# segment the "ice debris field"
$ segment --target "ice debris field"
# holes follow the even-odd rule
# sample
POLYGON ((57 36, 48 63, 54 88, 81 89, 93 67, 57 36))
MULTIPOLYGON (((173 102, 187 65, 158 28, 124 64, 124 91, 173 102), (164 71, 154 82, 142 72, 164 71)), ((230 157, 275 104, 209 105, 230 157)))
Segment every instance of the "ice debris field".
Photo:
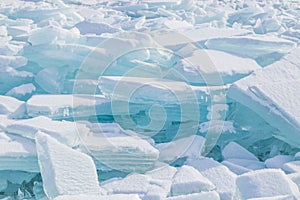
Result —
POLYGON ((0 0, 0 199, 9 200, 17 199, 94 200, 280 200, 300 200, 300 4, 297 0, 123 0, 116 1, 103 0, 0 0))

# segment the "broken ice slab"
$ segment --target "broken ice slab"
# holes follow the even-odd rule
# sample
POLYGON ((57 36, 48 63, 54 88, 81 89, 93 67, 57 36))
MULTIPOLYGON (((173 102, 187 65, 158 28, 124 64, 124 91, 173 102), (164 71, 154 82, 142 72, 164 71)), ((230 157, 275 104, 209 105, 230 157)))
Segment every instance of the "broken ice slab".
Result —
POLYGON ((283 171, 278 169, 264 169, 262 170, 252 171, 239 176, 236 181, 238 194, 237 198, 244 199, 256 198, 263 197, 274 197, 282 195, 291 195, 296 199, 300 198, 300 194, 297 185, 291 181, 283 171))
POLYGON ((55 121, 43 116, 28 119, 16 120, 12 123, 7 126, 5 130, 9 133, 19 135, 30 139, 34 139, 35 135, 38 131, 42 131, 52 136, 57 139, 63 143, 73 147, 80 144, 80 138, 84 137, 88 134, 89 130, 85 125, 74 122, 64 121, 55 121))
POLYGON ((31 83, 26 83, 28 84, 23 84, 19 86, 17 86, 8 91, 5 95, 8 96, 10 96, 18 99, 21 100, 25 101, 29 99, 33 94, 36 90, 36 87, 31 83))
POLYGON ((133 171, 138 172, 144 172, 153 168, 157 160, 160 152, 156 149, 147 141, 134 135, 127 135, 118 133, 116 136, 111 136, 107 133, 103 135, 90 135, 85 138, 83 145, 87 148, 89 152, 96 159, 97 168, 106 170, 111 169, 115 169, 120 171, 131 172, 133 171))
POLYGON ((254 160, 242 159, 237 159, 233 158, 225 160, 236 165, 252 170, 256 170, 263 169, 265 168, 265 164, 262 162, 254 160))
POLYGON ((79 23, 74 26, 78 29, 79 29, 81 35, 89 34, 93 34, 100 35, 104 33, 115 33, 121 31, 121 30, 110 25, 105 23, 99 23, 101 22, 96 23, 92 23, 87 21, 83 21, 79 23))
POLYGON ((78 119, 81 117, 85 117, 99 115, 107 115, 111 114, 110 101, 101 95, 50 95, 44 94, 46 95, 35 95, 30 98, 26 103, 27 112, 29 116, 33 117, 40 116, 46 116, 55 119, 64 119, 73 118, 78 119))
POLYGON ((50 26, 42 27, 43 28, 38 28, 35 30, 33 30, 31 34, 28 38, 28 42, 30 42, 30 44, 34 46, 38 45, 47 44, 53 43, 54 41, 61 40, 67 43, 71 42, 72 43, 79 39, 80 35, 80 33, 78 29, 74 28, 69 30, 64 28, 51 25, 50 26))
POLYGON ((252 170, 242 166, 236 164, 228 161, 229 160, 226 160, 221 163, 224 165, 234 173, 237 175, 239 175, 247 172, 252 171, 252 170))
POLYGON ((191 84, 198 85, 222 85, 234 82, 248 75, 254 71, 261 68, 254 60, 247 58, 243 58, 223 52, 219 51, 211 50, 198 50, 193 52, 193 54, 182 59, 178 64, 174 66, 174 70, 170 70, 169 74, 166 75, 167 78, 173 78, 185 81, 191 84))
POLYGON ((243 29, 239 29, 239 30, 231 28, 221 28, 209 27, 206 27, 202 28, 197 28, 181 30, 179 32, 169 32, 161 31, 161 30, 153 32, 153 36, 154 40, 155 40, 164 47, 169 48, 175 51, 178 50, 187 44, 193 44, 195 43, 201 46, 203 46, 205 42, 209 39, 224 37, 227 37, 241 35, 245 35, 251 33, 250 31, 243 29))
POLYGON ((44 190, 48 198, 54 198, 60 195, 68 195, 91 194, 97 195, 98 194, 102 194, 98 182, 98 177, 95 165, 91 157, 85 154, 75 150, 59 142, 55 139, 48 135, 41 132, 36 133, 36 143, 38 159, 40 169, 43 181, 44 190))
POLYGON ((19 117, 21 118, 25 116, 25 102, 19 100, 12 97, 6 96, 4 96, 0 95, 0 114, 4 114, 9 115, 15 117, 19 117))
POLYGON ((27 63, 27 58, 22 56, 10 56, 0 55, 0 66, 3 67, 9 66, 14 68, 18 68, 26 65, 27 63))
POLYGON ((158 164, 157 168, 153 169, 154 170, 148 171, 144 174, 147 175, 154 179, 165 180, 171 180, 174 176, 177 171, 177 168, 176 168, 164 163, 158 163, 158 164))
POLYGON ((282 169, 287 173, 299 173, 300 171, 300 161, 291 161, 289 162, 288 162, 284 164, 283 163, 282 169))
POLYGON ((230 159, 246 159, 251 160, 258 161, 258 157, 257 159, 253 154, 243 147, 238 144, 234 142, 230 142, 229 144, 225 146, 226 147, 222 150, 222 154, 225 160, 230 159))
POLYGON ((0 147, 1 145, 0 152, 0 170, 17 170, 31 172, 39 172, 39 171, 36 154, 36 150, 34 142, 28 139, 22 137, 4 133, 0 131, 0 147))
POLYGON ((279 155, 275 156, 266 160, 265 163, 266 167, 269 168, 281 168, 281 170, 284 164, 289 162, 293 160, 293 157, 289 155, 279 155))
POLYGON ((112 179, 105 182, 101 184, 101 188, 102 186, 106 191, 107 189, 108 194, 137 194, 139 195, 141 199, 165 199, 169 193, 171 184, 171 180, 163 180, 153 179, 150 177, 146 175, 140 174, 131 174, 126 177, 122 179, 112 179))
POLYGON ((26 106, 27 112, 30 117, 42 116, 46 116, 53 119, 73 119, 77 120, 88 119, 97 116, 101 118, 101 116, 124 115, 129 115, 136 114, 144 110, 150 106, 142 104, 129 104, 130 109, 126 110, 122 109, 123 104, 128 104, 128 102, 114 102, 112 110, 112 105, 111 100, 102 95, 76 94, 72 94, 52 95, 46 94, 44 95, 34 95, 26 102, 26 106))
POLYGON ((50 44, 44 44, 33 46, 25 46, 23 55, 30 61, 37 63, 43 68, 60 67, 68 65, 70 70, 70 74, 74 73, 74 68, 78 68, 89 53, 94 49, 86 45, 79 44, 75 43, 61 43, 57 41, 50 44))
POLYGON ((235 37, 221 38, 212 39, 208 40, 205 44, 209 49, 213 49, 227 52, 235 54, 244 57, 249 57, 255 59, 260 65, 265 66, 274 62, 278 60, 283 56, 288 53, 294 48, 296 47, 295 43, 288 40, 282 39, 277 37, 263 36, 243 36, 239 37, 235 37))
POLYGON ((67 79, 69 80, 65 80, 64 83, 62 93, 65 94, 95 94, 95 91, 97 91, 98 80, 86 79, 67 79))
POLYGON ((273 135, 277 138, 295 147, 299 147, 300 143, 298 139, 300 130, 300 105, 298 100, 300 97, 299 89, 300 85, 299 55, 300 49, 296 49, 290 54, 289 54, 281 60, 263 69, 256 71, 251 75, 233 84, 230 88, 228 93, 229 97, 234 99, 254 111, 273 127, 277 128, 280 132, 273 132, 273 135))
POLYGON ((4 3, 2 9, 7 9, 12 7, 14 8, 12 12, 6 13, 7 16, 12 19, 17 19, 16 21, 22 22, 19 18, 28 20, 29 22, 32 21, 37 24, 45 23, 46 22, 50 20, 54 21, 60 24, 61 26, 66 27, 70 27, 74 26, 77 22, 83 21, 83 17, 76 13, 75 10, 69 7, 61 1, 57 1, 57 4, 54 5, 49 2, 45 2, 37 4, 32 4, 32 2, 24 2, 21 6, 17 2, 14 4, 9 5, 4 3), (33 19, 29 21, 28 19, 33 19))
POLYGON ((14 87, 18 86, 25 83, 29 83, 33 81, 33 79, 34 75, 30 72, 24 71, 19 71, 11 67, 0 67, 0 94, 4 94, 10 90, 14 87))
POLYGON ((180 139, 171 141, 172 142, 156 144, 156 148, 160 151, 159 159, 160 161, 169 162, 174 161, 179 158, 189 158, 191 159, 200 157, 202 152, 203 151, 206 139, 200 136, 196 135, 192 135, 192 136, 181 138, 180 139))
POLYGON ((88 200, 86 199, 95 200, 141 200, 138 195, 134 194, 125 194, 107 195, 94 195, 84 194, 81 194, 77 195, 62 195, 55 198, 52 200, 88 200))
POLYGON ((186 199, 191 200, 220 200, 220 198, 219 194, 215 191, 212 191, 208 192, 203 192, 191 194, 186 195, 182 195, 173 197, 169 197, 165 199, 167 200, 188 200, 186 199))
POLYGON ((206 158, 202 157, 204 158, 192 159, 188 159, 186 163, 188 165, 192 166, 198 170, 201 174, 213 183, 216 187, 216 191, 220 194, 220 198, 222 199, 229 200, 233 198, 235 193, 236 188, 236 184, 235 183, 237 175, 232 172, 225 166, 210 158, 206 158))
POLYGON ((195 86, 191 86, 184 82, 167 80, 165 79, 151 78, 131 77, 123 76, 125 77, 117 76, 101 76, 99 79, 99 88, 104 95, 114 100, 121 100, 134 103, 147 103, 176 104, 192 104, 194 103, 208 105, 212 100, 216 103, 225 101, 225 93, 228 86, 213 86, 207 87, 195 86))
POLYGON ((172 181, 171 190, 170 192, 171 196, 187 195, 188 194, 197 193, 205 191, 210 191, 215 189, 215 186, 205 177, 197 170, 194 168, 190 166, 185 165, 178 169, 178 170, 175 174, 172 181))

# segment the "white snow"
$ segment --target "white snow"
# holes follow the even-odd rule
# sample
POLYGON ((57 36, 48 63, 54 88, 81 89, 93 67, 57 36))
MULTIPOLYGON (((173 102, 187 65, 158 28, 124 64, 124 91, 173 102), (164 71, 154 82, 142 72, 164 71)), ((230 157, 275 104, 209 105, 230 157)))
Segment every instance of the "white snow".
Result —
POLYGON ((262 170, 252 171, 239 176, 236 181, 237 187, 242 199, 246 199, 262 197, 275 197, 279 195, 292 195, 296 199, 298 199, 300 194, 297 187, 295 183, 294 183, 286 176, 282 170, 276 169, 264 169, 262 170))

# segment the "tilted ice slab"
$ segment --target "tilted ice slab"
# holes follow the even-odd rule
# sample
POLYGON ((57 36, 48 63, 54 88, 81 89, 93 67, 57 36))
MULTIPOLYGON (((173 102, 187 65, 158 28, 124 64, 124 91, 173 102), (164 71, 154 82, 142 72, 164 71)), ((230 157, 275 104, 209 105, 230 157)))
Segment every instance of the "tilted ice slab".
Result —
POLYGON ((8 114, 24 116, 25 110, 25 102, 19 100, 12 97, 6 96, 4 96, 0 95, 0 114, 8 114))
MULTIPOLYGON (((254 60, 247 58, 243 58, 223 52, 219 51, 211 50, 198 50, 193 52, 191 56, 186 57, 179 62, 174 68, 175 72, 180 74, 178 78, 183 77, 186 82, 193 84, 218 85, 222 85, 234 82, 248 75, 257 69, 261 68, 254 60)), ((173 75, 176 77, 176 74, 173 75)))
POLYGON ((230 142, 228 145, 227 144, 223 150, 222 149, 222 154, 225 160, 228 159, 234 158, 237 159, 244 159, 258 161, 258 158, 257 158, 250 152, 249 151, 238 144, 234 142, 230 142))
POLYGON ((247 173, 239 176, 236 181, 237 185, 237 189, 240 196, 236 198, 245 199, 264 197, 275 197, 281 195, 290 195, 294 197, 294 199, 300 199, 300 194, 297 185, 291 181, 283 171, 278 169, 263 169, 265 170, 260 170, 247 173))
POLYGON ((49 118, 42 116, 29 119, 17 120, 12 123, 6 127, 6 131, 10 133, 20 135, 27 138, 34 139, 35 135, 38 131, 42 131, 52 136, 62 142, 70 146, 77 146, 80 142, 80 137, 83 137, 88 134, 89 130, 85 125, 73 122, 65 121, 54 121, 49 118))
MULTIPOLYGON (((227 52, 255 59, 259 59, 265 56, 270 55, 270 59, 278 60, 283 54, 289 53, 292 49, 296 47, 295 43, 288 40, 283 39, 275 37, 265 36, 243 36, 239 37, 217 38, 208 40, 205 44, 209 49, 213 49, 227 52)), ((264 62, 268 63, 267 59, 266 61, 262 60, 263 64, 264 62)))
POLYGON ((100 188, 98 182, 98 177, 95 165, 91 157, 87 155, 73 149, 59 142, 55 139, 48 135, 41 132, 36 133, 36 141, 38 160, 41 173, 43 181, 44 190, 48 198, 53 198, 62 195, 94 194, 95 195, 100 194, 100 188))
POLYGON ((0 170, 18 170, 32 172, 38 172, 39 170, 36 154, 36 148, 34 142, 28 139, 18 136, 7 134, 3 132, 0 131, 0 147, 1 145, 0 152, 0 170))
POLYGON ((110 169, 114 169, 129 172, 133 171, 140 172, 144 172, 148 170, 153 168, 155 163, 157 160, 159 155, 159 151, 152 146, 149 142, 141 138, 134 136, 126 135, 121 133, 117 133, 119 134, 114 136, 109 136, 109 134, 104 134, 103 136, 89 135, 84 141, 84 145, 99 163, 99 166, 97 163, 97 168, 110 169))
POLYGON ((237 82, 231 86, 228 92, 229 97, 234 99, 252 109, 272 126, 281 131, 278 133, 274 133, 277 138, 297 147, 299 147, 300 143, 298 139, 300 131, 300 105, 298 100, 300 99, 300 72, 299 67, 300 61, 299 59, 300 49, 297 49, 281 60, 263 69, 257 71, 251 75, 237 82))

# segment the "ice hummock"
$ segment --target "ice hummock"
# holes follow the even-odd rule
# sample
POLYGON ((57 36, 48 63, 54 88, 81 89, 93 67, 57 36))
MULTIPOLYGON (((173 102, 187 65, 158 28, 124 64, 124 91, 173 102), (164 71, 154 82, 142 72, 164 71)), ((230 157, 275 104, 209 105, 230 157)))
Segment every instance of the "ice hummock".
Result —
POLYGON ((71 0, 0 0, 0 95, 0 144, 0 199, 48 199, 50 185, 58 191, 56 199, 195 199, 220 199, 283 200, 299 198, 300 172, 298 135, 299 131, 299 47, 300 40, 299 7, 298 1, 269 1, 249 0, 241 1, 147 0, 123 1, 71 0), (48 170, 40 170, 37 159, 47 155, 51 158, 43 161, 48 170), (42 144, 33 140, 40 130, 48 141, 42 144), (54 182, 44 176, 56 177, 54 182), (35 152, 38 146, 38 158, 35 152), (100 188, 99 184, 107 189, 100 188))

